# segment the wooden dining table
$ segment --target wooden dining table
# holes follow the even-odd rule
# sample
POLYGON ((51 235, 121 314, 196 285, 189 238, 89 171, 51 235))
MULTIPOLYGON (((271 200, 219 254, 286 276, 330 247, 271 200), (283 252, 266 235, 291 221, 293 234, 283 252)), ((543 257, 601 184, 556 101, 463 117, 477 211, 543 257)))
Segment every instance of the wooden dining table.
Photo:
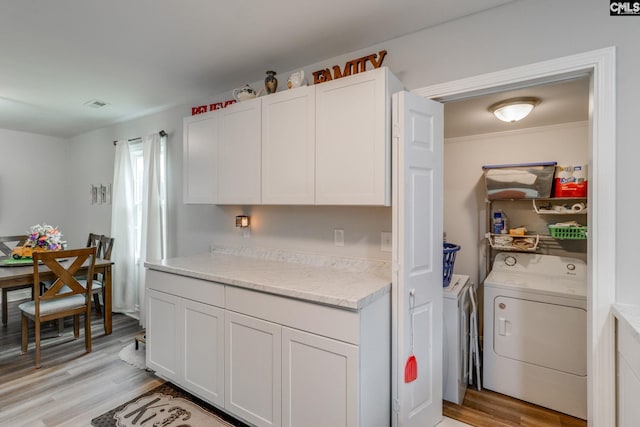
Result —
MULTIPOLYGON (((113 261, 96 258, 95 262, 94 273, 103 273, 103 288, 104 310, 103 309, 105 335, 111 334, 112 330, 112 271, 113 261)), ((34 279, 34 269, 32 264, 21 266, 8 266, 0 267, 0 289, 28 285, 33 285, 34 279)), ((51 280, 55 280, 55 275, 49 271, 48 267, 42 266, 39 270, 39 277, 41 281, 51 280)), ((7 324, 8 319, 6 307, 6 301, 2 300, 3 308, 2 319, 3 325, 7 324)), ((88 266, 83 266, 78 270, 78 274, 86 273, 88 266)), ((0 257, 0 260, 8 258, 6 257, 0 257)))

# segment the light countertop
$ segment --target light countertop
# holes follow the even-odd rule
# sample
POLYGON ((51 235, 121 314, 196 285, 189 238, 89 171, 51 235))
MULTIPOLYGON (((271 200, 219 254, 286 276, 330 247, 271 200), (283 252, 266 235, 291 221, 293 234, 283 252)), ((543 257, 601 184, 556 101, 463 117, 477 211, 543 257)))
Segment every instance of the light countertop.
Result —
POLYGON ((173 258, 145 263, 145 267, 156 270, 287 297, 354 310, 361 309, 391 291, 391 269, 389 263, 383 262, 288 253, 280 251, 248 249, 244 248, 237 249, 217 248, 212 252, 192 256, 173 258))

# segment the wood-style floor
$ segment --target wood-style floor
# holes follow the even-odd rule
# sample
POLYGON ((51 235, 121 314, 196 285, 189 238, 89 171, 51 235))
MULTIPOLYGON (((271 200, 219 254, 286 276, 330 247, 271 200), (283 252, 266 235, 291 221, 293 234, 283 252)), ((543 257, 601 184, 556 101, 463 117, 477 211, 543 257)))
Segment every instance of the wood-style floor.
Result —
POLYGON ((478 391, 475 387, 468 387, 462 405, 458 405, 445 401, 443 403, 443 415, 476 427, 517 427, 521 426, 534 427, 587 427, 586 421, 558 412, 487 390, 478 391))
POLYGON ((41 369, 34 369, 33 332, 31 330, 29 352, 25 355, 20 355, 20 317, 16 302, 9 302, 9 321, 6 327, 0 326, 0 426, 42 427, 46 426, 89 427, 92 419, 155 387, 164 382, 151 374, 121 361, 118 354, 123 347, 134 341, 134 337, 140 330, 137 320, 120 314, 113 314, 113 334, 104 336, 102 318, 94 314, 92 321, 93 352, 85 354, 82 326, 80 339, 74 341, 71 319, 67 320, 64 335, 57 338, 57 329, 50 325, 43 332, 42 337, 51 337, 43 339, 41 369))
MULTIPOLYGON (((45 328, 42 352, 42 368, 35 370, 33 360, 33 334, 31 330, 29 353, 20 356, 20 323, 18 302, 9 302, 9 324, 5 327, 0 327, 0 426, 51 427, 55 426, 76 427, 89 427, 92 419, 155 387, 163 382, 152 374, 132 366, 120 360, 118 354, 122 348, 133 341, 140 328, 137 320, 118 314, 113 315, 113 333, 105 337, 101 317, 94 314, 92 321, 93 351, 85 355, 82 332, 79 340, 73 340, 71 319, 67 320, 64 336, 57 338, 57 329, 52 325, 45 328)), ((479 392, 472 388, 468 388, 463 406, 444 402, 442 413, 446 416, 477 427, 535 426, 584 427, 586 422, 556 412, 488 391, 479 392)))

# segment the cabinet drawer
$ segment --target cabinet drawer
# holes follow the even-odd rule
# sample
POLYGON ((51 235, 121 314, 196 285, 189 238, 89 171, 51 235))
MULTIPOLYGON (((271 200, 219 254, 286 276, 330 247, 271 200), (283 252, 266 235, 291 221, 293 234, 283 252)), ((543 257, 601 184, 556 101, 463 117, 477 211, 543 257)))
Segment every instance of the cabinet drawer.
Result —
POLYGON ((225 304, 225 298, 224 285, 209 281, 168 273, 148 269, 146 273, 146 288, 153 289, 199 302, 224 308, 225 304))
POLYGON ((357 345, 359 341, 359 312, 345 310, 331 307, 244 289, 231 286, 226 286, 226 309, 298 329, 357 345))

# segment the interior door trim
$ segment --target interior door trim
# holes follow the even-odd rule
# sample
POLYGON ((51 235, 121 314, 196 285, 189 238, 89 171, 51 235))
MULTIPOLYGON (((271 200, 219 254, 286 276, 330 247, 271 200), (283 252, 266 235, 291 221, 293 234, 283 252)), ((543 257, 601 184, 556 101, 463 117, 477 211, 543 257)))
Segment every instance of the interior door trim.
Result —
POLYGON ((442 102, 469 97, 503 88, 523 87, 571 78, 585 74, 590 76, 590 98, 592 105, 589 118, 590 132, 590 177, 589 200, 590 236, 588 244, 588 321, 587 329, 588 355, 588 425, 616 425, 616 400, 610 397, 616 395, 615 340, 615 323, 611 308, 615 301, 616 272, 615 268, 616 248, 616 223, 610 219, 616 217, 616 192, 610 190, 616 188, 616 158, 616 137, 615 46, 601 49, 582 53, 426 87, 415 89, 413 93, 442 102))

